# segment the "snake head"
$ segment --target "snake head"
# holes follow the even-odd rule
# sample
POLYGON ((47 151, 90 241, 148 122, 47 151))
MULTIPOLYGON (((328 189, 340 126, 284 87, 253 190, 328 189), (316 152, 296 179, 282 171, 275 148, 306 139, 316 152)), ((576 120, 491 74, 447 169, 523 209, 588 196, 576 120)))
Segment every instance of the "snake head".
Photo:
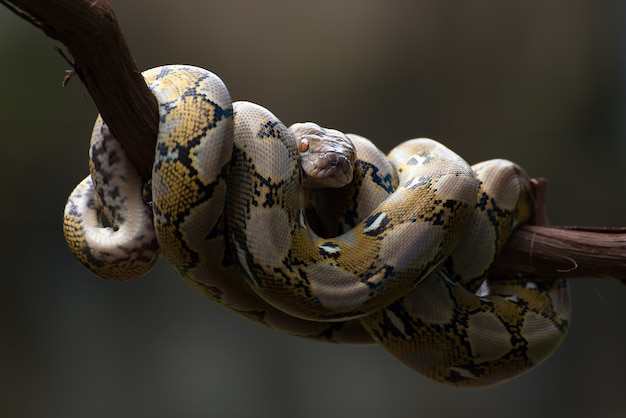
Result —
POLYGON ((294 135, 301 158, 301 163, 303 171, 304 186, 314 188, 340 188, 350 183, 353 177, 354 165, 356 158, 356 150, 351 140, 342 132, 332 129, 323 128, 313 122, 295 123, 289 128, 294 135))

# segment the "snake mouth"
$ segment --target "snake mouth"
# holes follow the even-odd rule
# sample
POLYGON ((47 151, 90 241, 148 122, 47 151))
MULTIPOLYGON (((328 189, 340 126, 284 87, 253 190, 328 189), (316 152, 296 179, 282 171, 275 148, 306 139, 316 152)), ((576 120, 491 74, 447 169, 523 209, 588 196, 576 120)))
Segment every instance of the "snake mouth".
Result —
POLYGON ((309 187, 333 187, 331 188, 343 187, 352 181, 353 173, 352 163, 349 158, 344 155, 336 153, 320 153, 313 159, 309 159, 303 163, 305 175, 309 183, 309 187))

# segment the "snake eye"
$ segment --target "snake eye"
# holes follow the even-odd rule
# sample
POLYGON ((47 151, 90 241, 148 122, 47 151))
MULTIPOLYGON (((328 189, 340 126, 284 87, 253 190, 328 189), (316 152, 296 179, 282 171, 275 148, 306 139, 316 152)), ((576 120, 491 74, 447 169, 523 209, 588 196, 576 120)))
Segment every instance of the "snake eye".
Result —
POLYGON ((309 150, 309 141, 306 139, 304 138, 299 141, 299 151, 301 152, 305 152, 309 150))

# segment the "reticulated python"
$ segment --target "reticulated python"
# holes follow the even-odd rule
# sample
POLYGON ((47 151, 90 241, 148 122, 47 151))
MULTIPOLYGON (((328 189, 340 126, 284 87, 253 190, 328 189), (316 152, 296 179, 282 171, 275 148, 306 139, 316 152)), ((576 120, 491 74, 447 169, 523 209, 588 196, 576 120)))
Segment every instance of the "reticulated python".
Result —
POLYGON ((366 138, 325 129, 309 122, 287 128, 268 110, 249 102, 233 102, 219 77, 203 69, 187 66, 164 66, 145 71, 144 76, 159 104, 160 121, 151 186, 149 190, 99 117, 95 123, 90 150, 90 173, 71 194, 65 209, 64 232, 70 249, 87 268, 103 277, 121 281, 147 273, 161 252, 190 286, 231 310, 268 327, 290 334, 334 343, 378 343, 396 358, 424 376, 453 385, 474 386, 493 384, 514 377, 547 358, 563 340, 571 315, 569 291, 565 281, 487 281, 485 277, 491 262, 516 226, 532 216, 528 177, 519 166, 504 160, 492 160, 469 167, 458 155, 431 139, 416 139, 400 144, 386 157, 366 138))

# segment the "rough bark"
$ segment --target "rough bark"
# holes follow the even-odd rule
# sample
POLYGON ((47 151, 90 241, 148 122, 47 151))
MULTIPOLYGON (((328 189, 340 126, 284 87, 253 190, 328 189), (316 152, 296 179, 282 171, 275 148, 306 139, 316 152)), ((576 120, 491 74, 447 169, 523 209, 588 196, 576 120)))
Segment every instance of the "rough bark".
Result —
POLYGON ((144 179, 150 179, 158 128, 158 109, 156 100, 146 85, 127 46, 114 13, 106 0, 0 0, 0 2, 20 16, 39 28, 50 37, 63 43, 70 55, 68 60, 73 70, 63 80, 64 85, 72 76, 78 76, 88 91, 106 123, 125 148, 144 179))
POLYGON ((490 273, 495 278, 535 277, 545 279, 585 277, 590 278, 615 278, 626 284, 626 228, 593 228, 571 227, 552 227, 525 225, 516 230, 501 253, 496 258, 490 273))

